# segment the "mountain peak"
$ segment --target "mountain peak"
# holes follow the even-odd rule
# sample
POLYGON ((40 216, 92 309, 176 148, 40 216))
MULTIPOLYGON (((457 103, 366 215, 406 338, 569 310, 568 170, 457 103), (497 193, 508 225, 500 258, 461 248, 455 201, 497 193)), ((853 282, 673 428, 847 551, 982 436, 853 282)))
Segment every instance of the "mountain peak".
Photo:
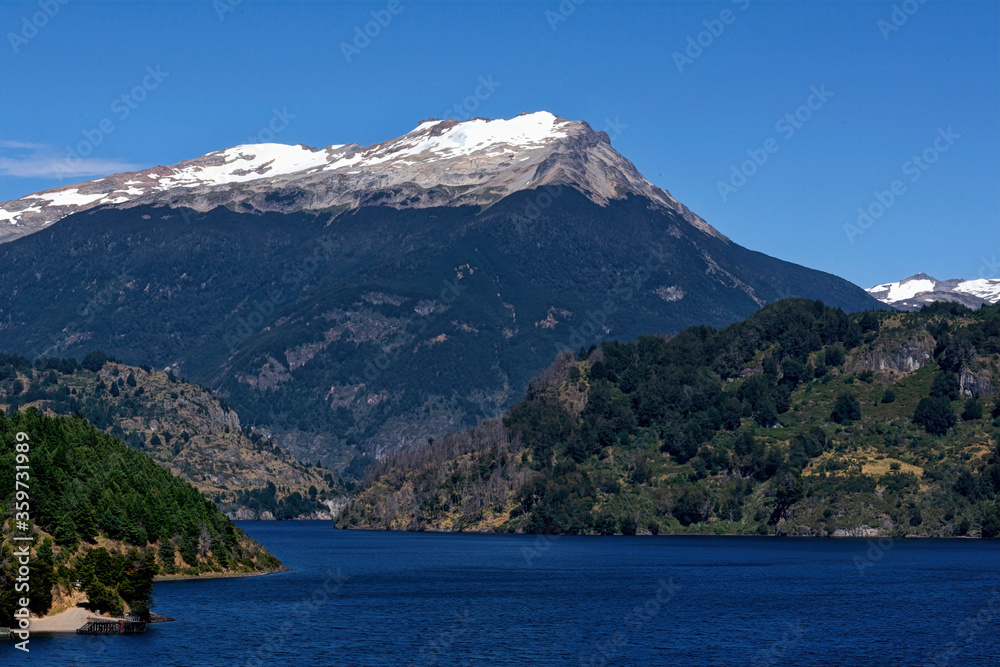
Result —
POLYGON ((921 272, 908 277, 903 279, 900 283, 906 283, 911 281, 928 280, 934 282, 938 282, 936 278, 932 277, 925 273, 921 272))
POLYGON ((487 207, 518 190, 570 186, 600 205, 629 196, 640 196, 673 211, 705 233, 725 238, 666 192, 643 178, 634 165, 611 147, 607 133, 594 131, 587 122, 567 120, 545 110, 505 119, 427 119, 400 137, 365 147, 356 143, 332 145, 319 149, 308 146, 271 143, 237 145, 172 165, 102 178, 40 192, 0 204, 0 244, 31 233, 69 215, 100 206, 127 207, 144 204, 186 206, 203 212, 222 205, 246 211, 292 211, 375 205, 414 208, 469 205, 487 207))
POLYGON ((872 296, 882 302, 904 310, 916 310, 929 303, 938 301, 957 302, 973 308, 1000 302, 1000 279, 976 279, 972 280, 952 279, 941 281, 921 272, 896 282, 879 284, 865 290, 872 296))

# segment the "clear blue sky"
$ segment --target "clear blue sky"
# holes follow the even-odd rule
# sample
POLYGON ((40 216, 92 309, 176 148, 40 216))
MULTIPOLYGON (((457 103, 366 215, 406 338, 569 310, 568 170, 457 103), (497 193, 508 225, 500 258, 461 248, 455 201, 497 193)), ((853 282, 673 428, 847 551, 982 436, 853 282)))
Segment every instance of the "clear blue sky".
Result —
POLYGON ((542 109, 595 126, 624 125, 612 143, 646 175, 738 243, 778 257, 834 273, 865 286, 923 271, 939 277, 1000 277, 1000 199, 1000 3, 993 1, 766 2, 759 0, 684 2, 563 2, 538 2, 431 2, 399 0, 398 14, 387 14, 390 2, 135 1, 101 2, 70 0, 34 31, 40 2, 0 1, 0 200, 122 169, 172 163, 259 137, 277 110, 292 115, 273 140, 293 144, 375 143, 408 132, 422 119, 441 116, 478 90, 480 76, 496 83, 471 114, 499 118, 542 109), (890 191, 895 180, 900 195, 851 242, 843 226, 856 223, 858 208, 878 204, 875 191, 890 191), (349 62, 340 47, 372 18, 372 11, 392 18, 349 62), (50 167, 81 141, 94 147, 70 180, 53 179, 50 167), (768 159, 724 200, 719 187, 747 157, 748 150, 768 159), (703 50, 679 68, 675 56, 702 34, 703 50), (797 111, 808 119, 797 128, 778 121, 797 111), (907 161, 927 150, 935 162, 921 167, 907 161), (809 99, 813 86, 833 95, 809 99), (95 134, 103 119, 110 133, 95 134))

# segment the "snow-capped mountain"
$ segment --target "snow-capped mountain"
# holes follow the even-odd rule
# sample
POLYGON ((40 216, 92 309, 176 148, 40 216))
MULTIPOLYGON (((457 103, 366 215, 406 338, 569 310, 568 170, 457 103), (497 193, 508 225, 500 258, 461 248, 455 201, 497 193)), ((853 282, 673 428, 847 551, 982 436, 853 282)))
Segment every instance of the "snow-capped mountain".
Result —
POLYGON ((101 206, 128 207, 146 204, 181 206, 204 212, 221 205, 243 212, 287 212, 361 207, 370 204, 407 208, 468 205, 488 206, 517 191, 546 186, 571 185, 599 205, 630 195, 640 195, 676 213, 701 230, 717 236, 721 235, 663 190, 646 180, 629 161, 612 148, 607 133, 594 131, 586 122, 570 121, 547 112, 535 112, 510 119, 426 120, 401 137, 367 147, 356 144, 333 145, 318 149, 301 145, 267 144, 240 145, 169 166, 116 175, 40 192, 0 204, 0 244, 34 232, 71 214, 101 206))
POLYGON ((542 112, 507 120, 425 121, 398 139, 365 148, 352 143, 319 149, 275 144, 238 146, 168 167, 118 175, 39 193, 3 205, 0 251, 0 335, 5 352, 38 356, 82 356, 99 349, 127 363, 166 368, 214 389, 304 460, 322 459, 335 465, 421 442, 495 416, 523 393, 529 381, 567 347, 575 351, 605 339, 627 340, 653 332, 672 334, 692 325, 726 326, 781 298, 801 297, 852 311, 886 307, 846 280, 749 250, 726 238, 644 177, 591 126, 542 112))
POLYGON ((973 308, 977 308, 985 304, 993 304, 1000 301, 1000 279, 976 279, 972 280, 952 279, 940 281, 922 272, 897 282, 880 284, 865 290, 878 300, 903 310, 916 310, 929 303, 940 301, 958 302, 973 308))

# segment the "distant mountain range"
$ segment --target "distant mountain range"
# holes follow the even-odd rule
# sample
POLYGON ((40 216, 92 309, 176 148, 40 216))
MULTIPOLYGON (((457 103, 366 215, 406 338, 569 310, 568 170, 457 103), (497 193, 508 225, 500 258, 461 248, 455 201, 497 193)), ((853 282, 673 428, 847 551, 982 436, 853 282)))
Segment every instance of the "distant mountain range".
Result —
POLYGON ((901 310, 917 310, 926 304, 940 301, 960 303, 974 309, 986 304, 993 304, 1000 301, 1000 279, 978 279, 972 280, 952 279, 941 281, 923 273, 919 273, 897 282, 880 284, 865 290, 872 296, 882 302, 901 310))
POLYGON ((357 474, 372 457, 475 424, 509 406, 560 350, 653 333, 672 334, 690 325, 724 326, 786 296, 804 297, 853 311, 887 307, 839 277, 782 261, 738 246, 647 179, 590 125, 541 112, 505 120, 425 121, 402 137, 368 147, 349 144, 318 149, 274 144, 238 146, 174 165, 49 190, 0 205, 4 242, 0 246, 0 340, 9 353, 79 357, 97 348, 129 364, 168 369, 217 391, 249 423, 301 458, 357 474))

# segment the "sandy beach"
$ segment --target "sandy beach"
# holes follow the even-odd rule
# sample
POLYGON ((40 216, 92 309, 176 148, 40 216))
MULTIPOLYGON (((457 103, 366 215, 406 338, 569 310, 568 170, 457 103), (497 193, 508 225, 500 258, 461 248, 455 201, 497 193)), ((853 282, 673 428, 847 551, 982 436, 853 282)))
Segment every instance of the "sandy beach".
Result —
MULTIPOLYGON (((32 632, 74 632, 85 624, 88 616, 96 615, 80 607, 75 607, 56 614, 42 618, 32 618, 30 628, 32 632)), ((111 617, 102 615, 102 617, 111 618, 111 617)))

